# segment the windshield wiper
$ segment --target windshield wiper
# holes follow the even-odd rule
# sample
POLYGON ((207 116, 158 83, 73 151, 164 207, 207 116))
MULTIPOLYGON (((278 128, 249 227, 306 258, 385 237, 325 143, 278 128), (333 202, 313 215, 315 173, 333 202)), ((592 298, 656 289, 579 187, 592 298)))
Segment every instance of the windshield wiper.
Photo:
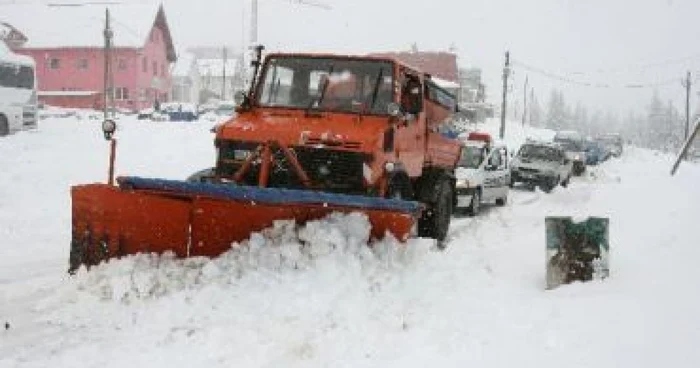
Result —
POLYGON ((369 111, 373 111, 372 110, 376 102, 376 99, 378 94, 380 82, 383 75, 383 68, 380 67, 380 70, 375 81, 375 84, 372 95, 372 99, 369 107, 369 111))
POLYGON ((306 114, 308 115, 315 105, 320 109, 321 104, 323 101, 328 86, 330 82, 330 79, 334 69, 334 65, 331 65, 328 71, 328 76, 327 78, 324 82, 322 87, 321 88, 320 94, 318 98, 312 100, 306 110, 306 114))

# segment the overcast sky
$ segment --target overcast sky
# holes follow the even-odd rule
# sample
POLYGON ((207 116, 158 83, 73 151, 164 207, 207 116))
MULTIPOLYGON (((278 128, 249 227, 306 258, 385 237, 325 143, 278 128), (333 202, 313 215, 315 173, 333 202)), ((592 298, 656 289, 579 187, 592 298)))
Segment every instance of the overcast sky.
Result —
MULTIPOLYGON (((489 97, 493 102, 499 102, 504 52, 509 49, 514 62, 512 99, 522 100, 522 85, 526 76, 539 99, 545 104, 552 87, 562 89, 569 102, 579 101, 590 107, 613 107, 623 113, 634 107, 640 108, 648 103, 653 88, 633 89, 620 87, 629 84, 650 84, 666 82, 657 89, 664 100, 673 100, 680 108, 684 102, 684 89, 679 82, 688 69, 700 76, 700 43, 697 38, 700 33, 700 0, 356 0, 300 0, 327 4, 331 10, 300 4, 298 0, 259 0, 259 40, 270 50, 357 52, 407 50, 415 42, 421 50, 446 51, 454 45, 461 66, 476 66, 483 69, 489 97), (580 82, 607 83, 611 88, 588 87, 543 76, 543 72, 580 82), (525 70, 523 63, 540 71, 525 70)), ((248 39, 251 0, 162 0, 176 44, 182 48, 197 45, 241 45, 248 39)), ((154 0, 113 0, 130 3, 154 0)), ((697 106, 698 96, 693 94, 692 107, 697 106)))
MULTIPOLYGON (((700 32, 697 20, 700 16, 700 1, 696 0, 416 0, 313 0, 332 6, 331 10, 299 4, 294 0, 259 0, 259 40, 272 50, 299 50, 351 52, 407 50, 414 41, 421 50, 447 50, 454 45, 462 66, 477 66, 483 68, 490 98, 496 102, 500 99, 500 79, 505 49, 510 50, 513 60, 580 82, 609 83, 611 88, 594 88, 558 81, 514 64, 514 97, 519 98, 526 74, 541 101, 547 100, 551 87, 563 89, 569 101, 579 101, 591 107, 615 107, 622 111, 648 103, 652 89, 633 89, 617 87, 629 84, 668 83, 658 88, 662 98, 682 104, 685 95, 680 80, 688 69, 700 73, 700 43, 696 37, 700 32)), ((248 37, 250 0, 163 0, 176 41, 183 46, 195 45, 242 44, 248 37)), ((699 98, 693 95, 693 107, 699 98)))

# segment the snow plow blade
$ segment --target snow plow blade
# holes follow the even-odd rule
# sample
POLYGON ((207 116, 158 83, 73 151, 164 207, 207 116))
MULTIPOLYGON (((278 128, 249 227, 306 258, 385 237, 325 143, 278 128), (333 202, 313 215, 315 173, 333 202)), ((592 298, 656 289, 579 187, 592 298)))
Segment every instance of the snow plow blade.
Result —
POLYGON ((204 256, 215 257, 230 249, 233 243, 248 239, 252 233, 272 226, 275 220, 293 219, 299 224, 321 218, 332 212, 361 212, 367 215, 372 227, 372 237, 381 238, 389 231, 400 241, 407 240, 422 209, 421 203, 400 200, 286 189, 261 188, 222 184, 201 183, 132 177, 117 178, 119 187, 102 184, 79 185, 71 187, 72 209, 72 234, 69 272, 74 273, 83 265, 89 267, 105 260, 131 254, 172 252, 178 257, 204 256))

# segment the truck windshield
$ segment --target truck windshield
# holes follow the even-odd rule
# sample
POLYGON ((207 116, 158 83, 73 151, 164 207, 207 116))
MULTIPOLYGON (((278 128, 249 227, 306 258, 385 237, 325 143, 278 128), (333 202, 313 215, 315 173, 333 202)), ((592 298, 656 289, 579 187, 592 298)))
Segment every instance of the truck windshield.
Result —
POLYGON ((484 158, 484 149, 479 147, 471 146, 463 146, 463 147, 458 165, 460 167, 477 169, 482 162, 484 158))
POLYGON ((266 107, 278 107, 308 109, 354 113, 363 113, 377 115, 387 115, 387 104, 394 100, 393 71, 391 62, 372 60, 361 60, 337 58, 299 57, 271 57, 261 79, 262 83, 258 91, 258 105, 266 107))

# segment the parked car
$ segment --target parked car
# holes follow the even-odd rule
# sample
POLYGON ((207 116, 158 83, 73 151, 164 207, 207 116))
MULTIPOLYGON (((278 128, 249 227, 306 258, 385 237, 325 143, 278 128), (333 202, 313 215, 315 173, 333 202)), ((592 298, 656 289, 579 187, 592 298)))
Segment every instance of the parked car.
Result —
POLYGON ((586 155, 586 165, 597 165, 602 162, 606 161, 610 157, 610 152, 599 142, 595 140, 584 140, 584 147, 586 155))
POLYGON ((510 176, 508 165, 509 157, 507 147, 503 144, 494 142, 488 134, 480 133, 471 133, 463 144, 460 159, 455 172, 456 182, 457 210, 465 210, 471 215, 477 215, 483 202, 494 202, 498 205, 502 206, 506 204, 509 192, 510 176))
POLYGON ((598 139, 611 153, 615 157, 620 157, 623 152, 623 144, 624 146, 623 140, 620 134, 614 133, 610 133, 612 134, 607 134, 601 135, 598 139))
POLYGON ((577 176, 581 175, 585 172, 587 161, 583 137, 578 132, 570 131, 559 131, 552 140, 562 146, 568 159, 572 161, 573 167, 573 174, 577 176))
POLYGON ((198 120, 198 115, 197 108, 194 104, 181 102, 170 102, 162 104, 161 110, 164 114, 168 115, 169 121, 181 121, 190 122, 198 120))
POLYGON ((146 108, 139 111, 138 111, 137 115, 137 119, 140 120, 162 121, 166 121, 170 118, 167 115, 155 110, 156 109, 150 108, 146 108))
POLYGON ((563 148, 558 144, 547 142, 537 142, 531 141, 522 145, 517 154, 513 159, 510 166, 511 172, 511 185, 518 183, 524 183, 531 187, 539 186, 543 191, 548 192, 552 190, 558 185, 565 187, 569 184, 572 175, 573 165, 572 160, 567 157, 563 148))

